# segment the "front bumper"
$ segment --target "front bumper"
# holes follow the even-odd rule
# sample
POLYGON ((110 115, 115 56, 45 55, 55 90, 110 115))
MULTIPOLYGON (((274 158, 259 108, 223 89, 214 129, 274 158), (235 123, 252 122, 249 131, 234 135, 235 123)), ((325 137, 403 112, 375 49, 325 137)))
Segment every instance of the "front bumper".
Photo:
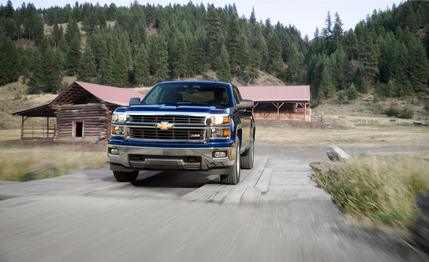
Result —
POLYGON ((202 171, 214 169, 222 169, 229 168, 234 165, 236 157, 235 145, 228 147, 190 148, 173 148, 151 147, 117 145, 109 144, 108 147, 108 156, 110 164, 112 170, 123 171, 124 169, 133 170, 140 170, 144 169, 153 170, 191 170, 202 171), (226 152, 227 156, 223 158, 217 158, 213 157, 213 152, 220 151, 226 152), (114 155, 111 153, 112 149, 117 149, 114 155))

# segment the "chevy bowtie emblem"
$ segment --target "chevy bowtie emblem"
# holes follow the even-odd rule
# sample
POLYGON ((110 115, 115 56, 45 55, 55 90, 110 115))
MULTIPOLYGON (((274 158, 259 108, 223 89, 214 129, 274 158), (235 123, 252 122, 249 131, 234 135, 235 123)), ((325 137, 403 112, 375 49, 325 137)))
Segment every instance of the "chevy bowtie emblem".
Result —
POLYGON ((156 124, 156 128, 158 128, 162 130, 166 130, 171 129, 174 125, 174 124, 167 122, 161 122, 156 124))

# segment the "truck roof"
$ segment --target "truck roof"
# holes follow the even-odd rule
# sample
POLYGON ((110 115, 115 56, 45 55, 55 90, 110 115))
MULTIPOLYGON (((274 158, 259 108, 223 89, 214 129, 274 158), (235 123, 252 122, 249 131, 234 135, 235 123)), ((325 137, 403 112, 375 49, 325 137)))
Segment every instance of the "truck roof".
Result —
POLYGON ((200 80, 179 80, 175 81, 166 81, 158 83, 159 84, 183 84, 196 85, 200 84, 211 85, 218 85, 231 86, 231 84, 230 83, 214 81, 200 80))

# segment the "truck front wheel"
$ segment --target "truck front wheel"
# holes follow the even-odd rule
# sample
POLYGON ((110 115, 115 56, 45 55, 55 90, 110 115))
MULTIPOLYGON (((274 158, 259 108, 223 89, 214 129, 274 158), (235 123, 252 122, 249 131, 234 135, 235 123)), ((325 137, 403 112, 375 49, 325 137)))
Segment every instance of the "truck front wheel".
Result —
POLYGON ((117 181, 120 182, 131 182, 135 181, 137 177, 139 172, 138 171, 126 172, 117 171, 113 171, 114 176, 117 181))
POLYGON ((252 169, 254 164, 254 142, 252 139, 252 141, 249 148, 241 157, 241 167, 244 169, 252 169))
POLYGON ((228 175, 221 175, 220 178, 221 183, 224 184, 235 185, 239 183, 240 179, 240 165, 241 167, 240 160, 240 144, 238 141, 236 148, 236 159, 228 175))

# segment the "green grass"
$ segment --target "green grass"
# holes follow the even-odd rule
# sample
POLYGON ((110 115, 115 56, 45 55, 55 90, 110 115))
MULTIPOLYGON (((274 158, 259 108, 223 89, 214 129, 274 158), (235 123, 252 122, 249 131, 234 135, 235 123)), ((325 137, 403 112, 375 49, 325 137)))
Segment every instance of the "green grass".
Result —
POLYGON ((36 179, 40 179, 58 176, 67 174, 73 171, 82 170, 92 168, 97 168, 106 166, 106 153, 100 150, 96 151, 78 147, 59 145, 52 145, 48 146, 22 146, 16 147, 0 146, 0 180, 19 181, 27 181, 36 179))
POLYGON ((316 168, 314 179, 318 185, 330 193, 335 202, 342 206, 346 212, 359 220, 369 220, 376 225, 386 225, 390 227, 401 229, 406 229, 413 221, 417 214, 416 199, 418 194, 425 191, 429 191, 429 166, 428 155, 422 154, 393 154, 389 155, 377 155, 356 157, 345 163, 325 163, 316 168))

